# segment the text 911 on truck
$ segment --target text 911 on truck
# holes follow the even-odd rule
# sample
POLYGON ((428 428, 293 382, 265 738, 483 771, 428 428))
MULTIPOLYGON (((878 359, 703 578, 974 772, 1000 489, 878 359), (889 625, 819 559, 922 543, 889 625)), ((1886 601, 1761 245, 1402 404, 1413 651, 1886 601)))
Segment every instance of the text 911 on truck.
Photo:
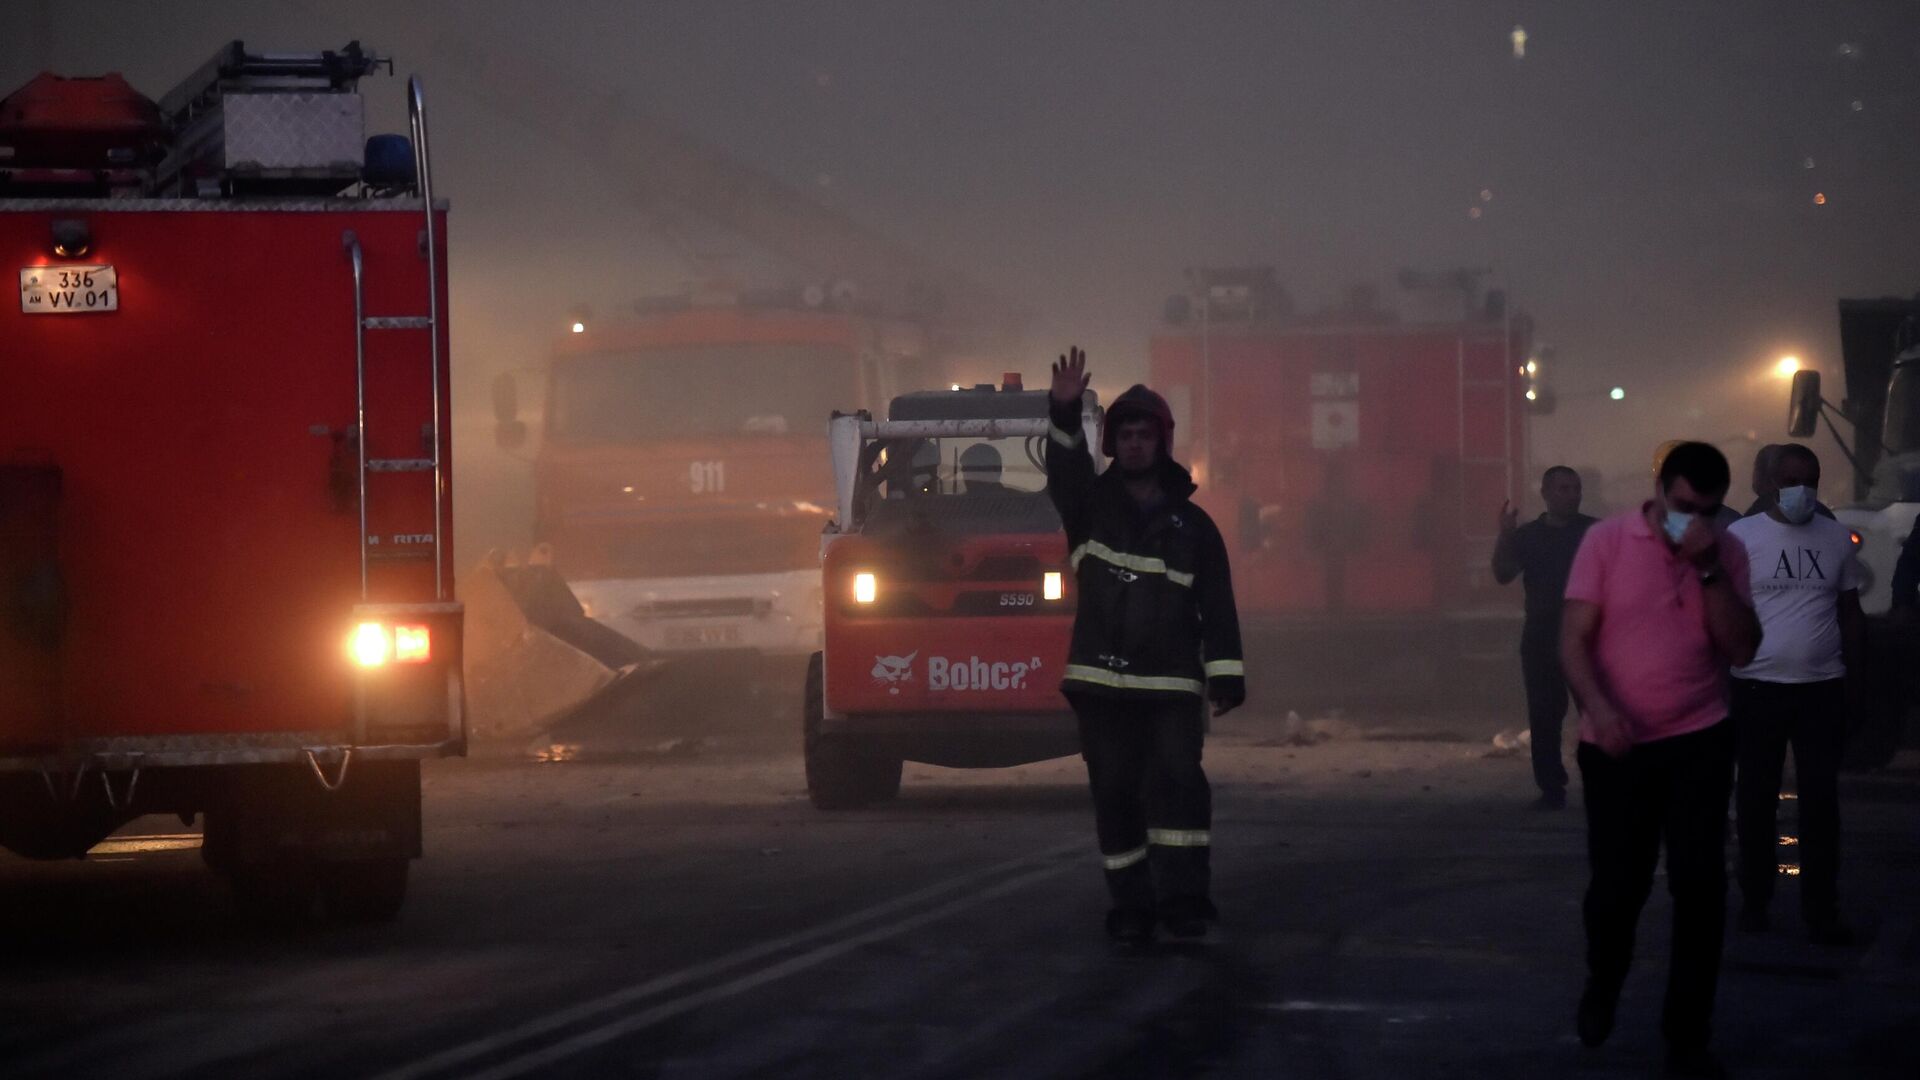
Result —
POLYGON ((464 753, 461 605, 454 600, 450 551, 446 218, 433 196, 423 91, 409 80, 410 135, 366 135, 358 80, 392 64, 353 44, 335 52, 254 54, 235 41, 156 104, 119 79, 39 76, 0 105, 0 251, 19 273, 21 301, 0 311, 0 845, 32 858, 77 858, 119 826, 145 814, 204 815, 203 858, 231 879, 244 910, 303 918, 318 900, 338 920, 390 919, 402 905, 409 863, 421 851, 420 759, 464 753))

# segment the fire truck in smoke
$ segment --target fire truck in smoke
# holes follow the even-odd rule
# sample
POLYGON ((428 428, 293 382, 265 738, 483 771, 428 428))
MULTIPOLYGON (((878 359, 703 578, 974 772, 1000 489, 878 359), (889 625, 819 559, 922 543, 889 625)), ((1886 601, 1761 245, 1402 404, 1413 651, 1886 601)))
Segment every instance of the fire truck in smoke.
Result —
MULTIPOLYGON (((711 293, 645 302, 637 314, 618 320, 579 322, 556 342, 547 374, 541 445, 536 464, 536 539, 552 544, 557 567, 591 617, 628 637, 657 658, 733 658, 746 661, 746 671, 793 685, 807 656, 821 646, 819 540, 832 500, 830 478, 820 464, 827 456, 826 419, 837 406, 870 408, 927 367, 926 333, 914 323, 853 310, 850 289, 749 294, 711 293)), ((508 444, 518 440, 512 407, 503 410, 508 444)))
POLYGON ((464 753, 461 605, 453 598, 450 553, 446 214, 434 198, 421 84, 407 83, 411 134, 367 137, 359 80, 392 65, 354 44, 336 52, 252 53, 236 41, 155 104, 118 78, 38 77, 0 104, 0 249, 19 275, 18 303, 0 311, 0 845, 33 858, 78 857, 117 827, 144 814, 204 815, 204 856, 250 909, 291 918, 320 900, 337 919, 391 918, 421 845, 420 760, 464 753))
POLYGON ((1402 274, 1408 305, 1423 307, 1421 318, 1388 311, 1371 288, 1356 289, 1343 304, 1313 313, 1297 312, 1271 267, 1190 270, 1190 290, 1168 301, 1164 328, 1151 341, 1149 382, 1166 395, 1176 414, 1176 456, 1191 463, 1200 486, 1198 499, 1220 523, 1230 553, 1241 616, 1260 672, 1302 699, 1349 701, 1376 695, 1429 695, 1443 683, 1463 693, 1472 673, 1485 672, 1489 688, 1509 684, 1518 616, 1511 599, 1494 592, 1488 570, 1496 514, 1505 499, 1520 503, 1531 486, 1527 450, 1529 319, 1508 311, 1501 291, 1479 291, 1473 271, 1432 278, 1402 274))
MULTIPOLYGON (((833 494, 825 470, 825 420, 835 408, 879 409, 905 387, 972 384, 977 373, 1004 369, 1000 358, 1025 316, 991 290, 918 256, 793 186, 566 71, 539 67, 515 52, 481 49, 451 35, 440 38, 494 109, 560 137, 647 215, 660 239, 698 270, 712 260, 690 238, 753 256, 790 285, 768 288, 702 282, 677 296, 643 299, 616 317, 577 316, 549 349, 534 478, 534 540, 551 544, 556 566, 592 618, 630 638, 657 659, 717 662, 785 695, 822 638, 818 540, 833 494)), ((498 443, 515 450, 529 437, 511 375, 494 382, 498 443)))
MULTIPOLYGON (((1075 613, 1064 533, 1047 493, 1044 455, 1049 393, 1023 390, 1017 376, 1007 375, 1003 385, 908 393, 894 398, 883 421, 864 411, 836 415, 830 424, 836 492, 834 519, 822 541, 825 647, 810 657, 803 701, 805 767, 810 798, 821 809, 842 809, 891 798, 900 787, 903 759, 953 767, 1008 766, 1077 752, 1077 728, 1059 689, 1075 613)), ((1097 445, 1101 414, 1089 392, 1083 420, 1097 445)))

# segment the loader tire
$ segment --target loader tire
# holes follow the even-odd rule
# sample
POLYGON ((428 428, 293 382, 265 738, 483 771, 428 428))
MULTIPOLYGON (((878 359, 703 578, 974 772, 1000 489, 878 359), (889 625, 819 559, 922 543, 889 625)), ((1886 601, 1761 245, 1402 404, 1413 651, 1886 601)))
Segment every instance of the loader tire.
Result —
POLYGON ((369 924, 390 922, 397 917, 404 904, 411 860, 403 857, 366 859, 334 863, 326 867, 321 893, 327 916, 336 923, 369 924))
POLYGON ((822 810, 855 809, 898 796, 904 766, 901 758, 883 753, 869 742, 853 736, 821 733, 824 709, 822 653, 815 653, 809 660, 803 709, 804 759, 808 793, 813 806, 822 810))

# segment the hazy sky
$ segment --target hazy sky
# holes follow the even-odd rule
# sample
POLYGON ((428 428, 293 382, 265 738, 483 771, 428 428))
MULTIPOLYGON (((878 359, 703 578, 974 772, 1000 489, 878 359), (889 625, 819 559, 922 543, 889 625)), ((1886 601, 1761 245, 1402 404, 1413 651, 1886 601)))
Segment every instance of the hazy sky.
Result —
MULTIPOLYGON (((455 201, 456 359, 468 402, 494 370, 533 360, 572 302, 614 308, 637 294, 672 291, 689 268, 562 138, 499 121, 488 101, 513 87, 471 85, 435 45, 436 26, 593 82, 796 184, 906 245, 997 285, 1043 315, 1043 331, 1087 342, 1116 379, 1139 376, 1157 313, 1187 265, 1272 262, 1300 301, 1313 305, 1364 279, 1388 285, 1397 268, 1489 265, 1557 351, 1561 410, 1534 427, 1542 455, 1621 468, 1666 436, 1783 435, 1784 387, 1761 374, 1782 351, 1796 351, 1837 379, 1836 298, 1920 291, 1920 3, 1798 0, 1195 2, 537 3, 90 2, 59 5, 48 34, 0 38, 0 84, 11 89, 44 62, 72 74, 116 69, 157 95, 231 37, 269 48, 327 47, 358 36, 429 81, 441 188, 455 201), (1514 26, 1526 28, 1526 57, 1514 57, 1514 26), (1620 406, 1603 400, 1614 383, 1629 390, 1620 406)), ((399 85, 375 80, 364 89, 392 118, 399 85)), ((31 15, 36 0, 0 0, 31 15)))

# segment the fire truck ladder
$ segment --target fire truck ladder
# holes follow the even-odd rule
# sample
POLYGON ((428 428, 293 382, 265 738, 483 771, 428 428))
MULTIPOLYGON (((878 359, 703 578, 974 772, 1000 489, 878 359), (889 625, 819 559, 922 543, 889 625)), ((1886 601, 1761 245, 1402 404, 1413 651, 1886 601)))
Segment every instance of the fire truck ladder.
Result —
POLYGON ((365 311, 363 250, 357 235, 349 229, 343 235, 343 244, 350 255, 354 288, 355 345, 357 386, 355 426, 358 450, 358 488, 361 600, 368 600, 369 566, 373 558, 368 535, 368 486, 373 473, 432 472, 433 498, 432 552, 436 601, 445 601, 445 472, 442 451, 441 393, 438 349, 439 335, 437 235, 424 97, 417 75, 408 81, 409 121, 416 167, 416 191, 420 195, 425 221, 425 254, 427 265, 427 313, 423 316, 368 316, 365 311), (424 329, 428 336, 428 362, 431 384, 430 456, 423 458, 369 459, 367 437, 365 332, 424 329))

